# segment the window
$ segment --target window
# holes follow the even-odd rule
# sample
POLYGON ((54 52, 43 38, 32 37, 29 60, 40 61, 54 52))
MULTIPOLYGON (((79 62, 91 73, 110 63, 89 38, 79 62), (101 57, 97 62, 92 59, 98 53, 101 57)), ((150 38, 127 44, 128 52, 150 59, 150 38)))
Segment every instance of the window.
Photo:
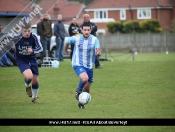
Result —
POLYGON ((107 17, 107 11, 95 11, 95 19, 106 19, 107 17))
POLYGON ((140 19, 151 19, 151 9, 138 9, 137 12, 137 18, 140 19))
POLYGON ((120 20, 126 20, 126 10, 122 9, 121 11, 120 9, 120 20))

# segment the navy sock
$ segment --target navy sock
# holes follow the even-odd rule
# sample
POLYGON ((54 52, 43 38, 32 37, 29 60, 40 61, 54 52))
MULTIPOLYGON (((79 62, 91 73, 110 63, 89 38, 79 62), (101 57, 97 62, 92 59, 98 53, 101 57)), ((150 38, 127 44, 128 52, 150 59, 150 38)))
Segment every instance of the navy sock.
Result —
POLYGON ((39 88, 39 84, 32 84, 32 89, 38 89, 39 88))
POLYGON ((82 91, 85 84, 80 80, 79 83, 77 90, 78 88, 78 91, 82 91))
POLYGON ((28 80, 24 79, 25 82, 28 86, 31 82, 31 80, 28 80))

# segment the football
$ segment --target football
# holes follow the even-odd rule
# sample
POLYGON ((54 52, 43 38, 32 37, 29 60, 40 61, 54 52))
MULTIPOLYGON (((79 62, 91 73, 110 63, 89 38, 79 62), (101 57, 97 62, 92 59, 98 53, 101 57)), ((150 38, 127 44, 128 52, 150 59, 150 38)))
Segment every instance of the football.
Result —
POLYGON ((91 95, 90 94, 86 92, 82 92, 79 96, 79 103, 84 105, 89 103, 91 100, 91 95))

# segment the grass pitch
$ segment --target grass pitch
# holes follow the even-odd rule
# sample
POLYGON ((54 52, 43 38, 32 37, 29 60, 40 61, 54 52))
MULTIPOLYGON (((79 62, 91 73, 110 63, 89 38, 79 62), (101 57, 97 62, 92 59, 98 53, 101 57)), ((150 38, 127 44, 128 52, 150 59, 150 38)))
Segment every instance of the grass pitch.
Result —
MULTIPOLYGON (((132 60, 131 54, 122 55, 122 54, 111 53, 108 57, 109 61, 100 61, 101 65, 104 68, 99 70, 94 69, 94 82, 91 87, 91 93, 92 101, 87 105, 85 110, 78 109, 77 102, 74 96, 76 87, 77 87, 79 78, 75 74, 71 66, 71 63, 69 59, 65 59, 65 61, 60 63, 59 68, 39 68, 40 74, 39 79, 40 85, 39 94, 38 94, 41 104, 33 104, 30 99, 26 94, 22 75, 20 73, 18 67, 10 67, 0 68, 0 118, 175 118, 175 53, 171 51, 168 55, 164 53, 138 53, 135 57, 135 61, 132 60)), ((116 131, 123 132, 147 132, 151 131, 158 132, 175 132, 175 127, 165 126, 158 127, 158 126, 149 127, 139 126, 135 127, 115 126, 56 126, 44 126, 46 127, 38 126, 19 126, 21 127, 13 126, 1 126, 0 131, 5 132, 11 132, 9 131, 17 132, 21 131, 30 132, 36 132, 40 131, 45 132, 73 132, 82 131, 87 132, 91 131, 96 132, 112 132, 116 131)))

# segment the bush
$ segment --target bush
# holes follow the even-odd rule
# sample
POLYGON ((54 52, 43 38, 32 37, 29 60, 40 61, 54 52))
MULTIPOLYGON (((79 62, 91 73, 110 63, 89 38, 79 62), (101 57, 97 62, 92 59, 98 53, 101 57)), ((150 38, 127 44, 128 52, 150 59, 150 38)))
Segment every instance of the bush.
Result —
POLYGON ((141 32, 141 27, 140 29, 139 22, 138 21, 134 21, 130 20, 130 21, 123 22, 122 26, 123 26, 122 30, 124 33, 128 33, 133 32, 134 29, 136 32, 141 32))
POLYGON ((131 21, 133 20, 128 21, 114 22, 110 22, 106 24, 108 25, 106 25, 109 32, 112 33, 112 34, 117 32, 118 31, 122 33, 129 33, 135 31, 141 33, 141 32, 145 32, 149 31, 157 33, 163 32, 163 29, 162 29, 158 20, 154 20, 153 19, 149 20, 145 20, 138 22, 140 21, 131 21))
POLYGON ((106 24, 108 31, 113 34, 114 33, 121 30, 121 22, 110 22, 106 24))
POLYGON ((160 31, 157 29, 161 28, 160 24, 158 20, 154 20, 153 19, 149 20, 146 20, 142 21, 139 23, 140 27, 143 31, 148 31, 155 32, 160 31))

